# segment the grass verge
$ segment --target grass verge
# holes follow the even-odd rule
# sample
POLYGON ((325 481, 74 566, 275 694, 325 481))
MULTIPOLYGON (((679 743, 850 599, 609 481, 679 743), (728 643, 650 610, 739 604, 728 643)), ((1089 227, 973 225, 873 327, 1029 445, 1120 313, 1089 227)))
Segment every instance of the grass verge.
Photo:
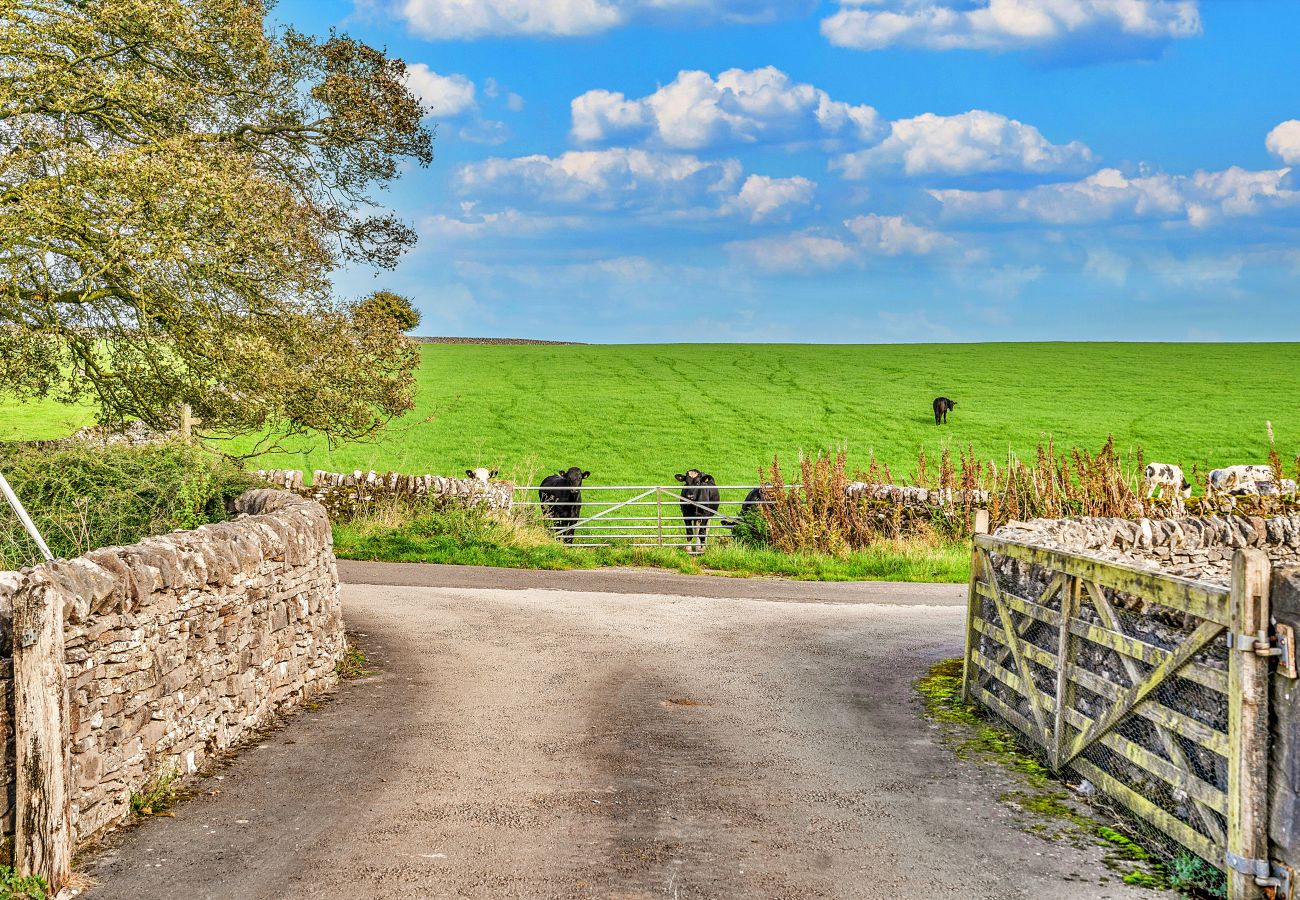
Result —
POLYGON ((735 576, 777 576, 803 580, 832 581, 865 580, 963 583, 969 579, 969 551, 965 544, 932 538, 884 539, 866 548, 841 555, 790 553, 720 541, 698 556, 677 549, 620 547, 574 548, 556 542, 543 527, 526 519, 495 517, 479 510, 428 507, 419 509, 388 507, 353 521, 334 523, 335 555, 345 559, 473 565, 530 569, 565 570, 620 566, 660 568, 688 574, 711 574, 735 576))
POLYGON ((1186 850, 1168 856, 1160 851, 1157 842, 1143 840, 1138 824, 1094 806, 1086 806, 1066 783, 1060 781, 1033 755, 1025 751, 1013 733, 981 715, 977 708, 961 699, 962 659, 939 660, 915 685, 928 717, 944 726, 946 740, 960 758, 992 762, 1021 777, 1024 787, 1004 794, 1001 799, 1026 813, 1023 829, 1051 841, 1064 841, 1080 846, 1089 844, 1103 848, 1103 861, 1126 884, 1176 892, 1190 900, 1216 900, 1226 897, 1226 879, 1222 872, 1186 850), (1109 825, 1098 820, 1098 814, 1108 814, 1109 825))

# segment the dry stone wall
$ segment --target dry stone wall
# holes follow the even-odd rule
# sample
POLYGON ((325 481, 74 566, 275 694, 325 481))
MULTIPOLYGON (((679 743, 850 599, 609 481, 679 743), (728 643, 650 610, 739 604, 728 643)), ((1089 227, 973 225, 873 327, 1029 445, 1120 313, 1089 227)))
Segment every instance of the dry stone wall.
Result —
POLYGON ((1268 517, 1252 516, 1193 517, 1177 519, 1142 519, 1094 518, 1038 519, 1027 522, 1013 522, 996 530, 996 537, 1138 565, 1160 572, 1218 584, 1228 584, 1233 553, 1237 548, 1258 547, 1266 552, 1274 566, 1300 565, 1300 514, 1268 517))
POLYGON ((989 492, 976 490, 931 489, 913 486, 862 482, 852 482, 845 486, 846 495, 851 499, 862 499, 887 502, 900 506, 912 508, 929 508, 970 506, 980 508, 987 506, 990 498, 989 492))
POLYGON ((259 470, 255 474, 269 483, 321 503, 333 518, 347 518, 380 501, 394 499, 432 498, 467 505, 482 505, 494 510, 510 510, 513 504, 514 484, 508 481, 485 481, 469 478, 451 478, 443 476, 368 472, 336 473, 314 470, 311 484, 307 486, 302 470, 259 470))
POLYGON ((82 557, 0 575, 0 692, 3 696, 5 748, 0 787, 4 792, 4 834, 13 833, 14 813, 12 670, 12 608, 21 591, 55 589, 63 604, 67 687, 66 728, 73 837, 79 843, 122 820, 129 812, 130 796, 160 772, 195 773, 207 760, 288 709, 328 689, 334 682, 345 644, 329 520, 320 505, 287 492, 265 489, 247 492, 235 501, 239 516, 231 521, 153 538, 131 546, 102 548, 82 557))

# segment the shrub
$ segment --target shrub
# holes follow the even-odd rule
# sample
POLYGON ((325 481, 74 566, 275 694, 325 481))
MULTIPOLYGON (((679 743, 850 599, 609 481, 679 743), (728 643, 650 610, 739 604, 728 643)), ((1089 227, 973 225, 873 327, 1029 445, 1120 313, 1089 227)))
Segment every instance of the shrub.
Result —
POLYGON ((770 530, 767 519, 760 510, 752 510, 744 513, 735 520, 731 537, 739 545, 751 548, 762 548, 770 546, 771 540, 770 530))
POLYGON ((8 865, 0 865, 0 900, 45 900, 48 896, 48 885, 44 878, 35 875, 27 876, 19 875, 15 869, 8 865))
MULTIPOLYGON (((19 444, 0 444, 0 467, 56 556, 73 557, 98 547, 136 542, 144 537, 226 519, 228 507, 237 495, 258 484, 235 463, 196 444, 180 441, 131 447, 82 445, 53 448, 19 444)), ((0 570, 36 562, 36 549, 6 505, 0 502, 0 570)))
MULTIPOLYGON (((920 451, 912 476, 899 477, 872 457, 850 477, 845 452, 800 456, 798 485, 787 483, 778 458, 758 475, 769 484, 773 503, 762 508, 770 546, 788 552, 820 552, 839 556, 885 539, 946 537, 952 539, 970 536, 977 509, 988 509, 992 528, 1014 520, 1084 516, 1130 518, 1228 514, 1265 516, 1297 513, 1300 504, 1295 496, 1249 497, 1194 497, 1179 505, 1171 498, 1147 498, 1143 489, 1144 458, 1140 449, 1124 455, 1117 450, 1112 437, 1096 453, 1076 448, 1060 453, 1050 438, 1038 446, 1031 462, 1010 454, 1004 464, 978 460, 969 448, 954 459, 948 449, 936 456, 920 451), (945 503, 923 502, 910 505, 890 499, 872 499, 872 488, 887 485, 925 489, 944 498, 945 503), (852 481, 869 486, 859 497, 847 499, 845 490, 852 481)), ((1283 473, 1280 457, 1272 450, 1269 458, 1278 479, 1283 473)))

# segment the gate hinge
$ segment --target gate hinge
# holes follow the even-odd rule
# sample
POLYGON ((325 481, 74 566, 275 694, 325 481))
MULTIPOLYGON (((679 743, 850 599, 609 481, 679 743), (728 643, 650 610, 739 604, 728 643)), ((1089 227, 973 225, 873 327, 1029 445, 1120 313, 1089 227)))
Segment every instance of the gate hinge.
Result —
POLYGON ((1229 633, 1227 635, 1227 645, 1229 649, 1233 649, 1263 657, 1283 657, 1286 652, 1286 648, 1271 646, 1271 640, 1265 635, 1257 635, 1245 633, 1229 633))
POLYGON ((1225 851, 1224 859, 1226 866, 1230 869, 1252 877, 1256 885, 1262 888, 1273 888, 1275 900, 1283 900, 1290 897, 1290 872, 1287 867, 1271 863, 1266 859, 1257 859, 1240 856, 1229 851, 1225 851))

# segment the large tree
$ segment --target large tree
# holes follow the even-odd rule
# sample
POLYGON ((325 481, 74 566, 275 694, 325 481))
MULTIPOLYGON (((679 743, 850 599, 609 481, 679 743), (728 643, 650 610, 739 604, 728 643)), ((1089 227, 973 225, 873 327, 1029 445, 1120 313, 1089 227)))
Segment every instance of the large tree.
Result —
POLYGON ((373 193, 396 177, 403 162, 430 163, 432 136, 422 125, 423 109, 406 87, 404 64, 341 34, 322 39, 266 26, 267 4, 258 0, 0 0, 0 394, 94 401, 106 421, 138 418, 157 429, 173 426, 180 404, 188 404, 210 434, 321 432, 333 441, 361 438, 410 407, 416 353, 400 332, 412 322, 409 307, 384 292, 380 301, 343 304, 334 299, 329 273, 341 265, 362 261, 389 268, 414 240, 413 231, 375 205, 373 193))

